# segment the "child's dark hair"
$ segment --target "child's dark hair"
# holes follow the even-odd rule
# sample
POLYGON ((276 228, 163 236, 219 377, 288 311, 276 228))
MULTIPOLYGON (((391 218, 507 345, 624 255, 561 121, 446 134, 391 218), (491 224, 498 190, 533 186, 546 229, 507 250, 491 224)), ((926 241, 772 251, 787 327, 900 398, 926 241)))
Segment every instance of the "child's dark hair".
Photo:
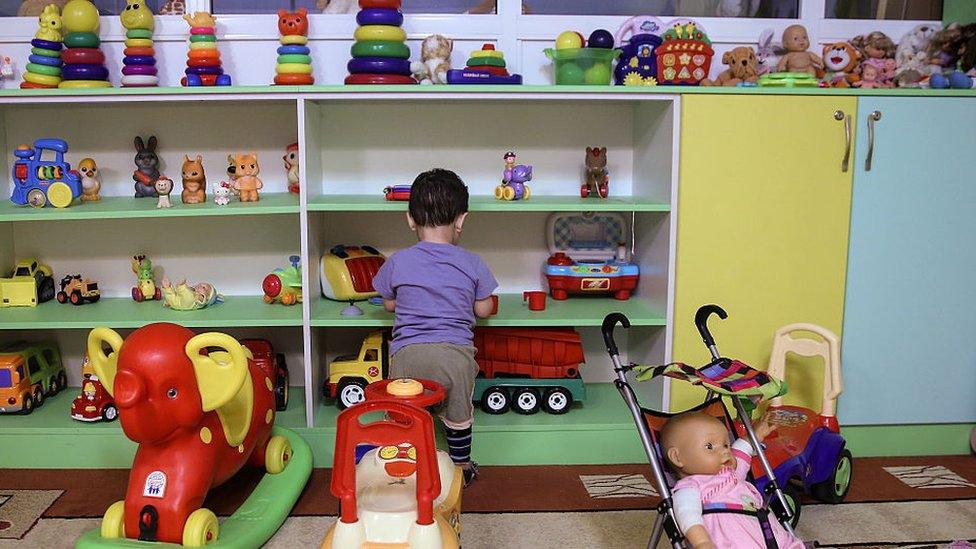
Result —
POLYGON ((417 176, 411 188, 409 203, 409 213, 417 225, 427 227, 443 226, 451 224, 461 215, 468 211, 468 189, 460 178, 453 171, 442 169, 432 169, 417 176))

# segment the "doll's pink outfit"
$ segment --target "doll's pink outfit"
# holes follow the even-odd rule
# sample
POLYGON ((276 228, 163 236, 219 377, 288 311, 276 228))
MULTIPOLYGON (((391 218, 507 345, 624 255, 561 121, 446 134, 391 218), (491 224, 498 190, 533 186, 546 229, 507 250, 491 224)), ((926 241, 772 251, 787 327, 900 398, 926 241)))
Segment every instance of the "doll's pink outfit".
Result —
MULTIPOLYGON (((684 534, 694 525, 701 523, 718 549, 751 549, 768 547, 760 522, 755 516, 740 514, 733 511, 755 511, 762 508, 762 497, 756 488, 746 480, 751 464, 751 447, 747 441, 740 439, 731 448, 737 464, 735 469, 727 467, 714 475, 693 475, 683 478, 676 483, 673 494, 674 507, 680 529, 684 534), (734 512, 715 512, 720 509, 734 512)), ((803 549, 804 545, 800 540, 786 531, 773 515, 769 512, 768 523, 779 549, 803 549)))

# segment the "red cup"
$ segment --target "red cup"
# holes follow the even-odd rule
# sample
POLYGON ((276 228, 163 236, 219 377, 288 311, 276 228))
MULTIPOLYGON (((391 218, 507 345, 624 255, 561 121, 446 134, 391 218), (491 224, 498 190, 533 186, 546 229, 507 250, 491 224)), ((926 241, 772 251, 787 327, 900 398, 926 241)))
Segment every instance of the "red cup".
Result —
POLYGON ((492 301, 492 309, 490 314, 495 316, 498 312, 499 308, 499 299, 498 295, 491 295, 490 297, 492 301))
POLYGON ((527 291, 523 293, 523 302, 527 301, 529 310, 536 311, 540 311, 545 310, 546 302, 546 292, 540 291, 527 291))

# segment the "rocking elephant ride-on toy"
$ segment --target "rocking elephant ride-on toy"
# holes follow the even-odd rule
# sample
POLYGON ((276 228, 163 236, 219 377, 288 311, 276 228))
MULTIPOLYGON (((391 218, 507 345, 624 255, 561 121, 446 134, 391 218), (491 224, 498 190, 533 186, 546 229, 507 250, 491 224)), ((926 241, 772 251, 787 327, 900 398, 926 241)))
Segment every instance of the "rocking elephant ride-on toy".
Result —
MULTIPOLYGON (((721 357, 707 326, 708 317, 714 312, 724 319, 728 315, 717 305, 705 305, 696 312, 695 323, 714 360, 699 369, 679 362, 657 367, 622 363, 612 334, 617 323, 629 329, 630 323, 625 315, 618 313, 607 314, 602 324, 602 334, 616 374, 614 383, 630 410, 652 470, 655 484, 661 499, 648 547, 656 547, 662 535, 666 534, 675 549, 685 548, 687 542, 677 525, 671 490, 675 480, 665 468, 663 451, 659 444, 659 434, 667 420, 676 415, 642 408, 626 374, 633 371, 640 382, 663 376, 690 382, 708 390, 705 402, 690 410, 712 415, 724 422, 735 437, 746 437, 755 451, 751 480, 765 497, 764 506, 791 534, 799 516, 800 503, 798 485, 826 502, 836 503, 844 498, 850 483, 851 457, 830 410, 824 410, 819 414, 794 406, 770 406, 771 418, 778 428, 760 445, 749 416, 761 400, 776 399, 786 393, 786 384, 772 375, 756 370, 737 360, 721 357), (781 421, 783 415, 790 415, 802 409, 805 421, 781 421), (738 417, 733 421, 722 398, 732 401, 738 417)), ((825 384, 825 392, 840 392, 838 369, 835 384, 825 384)))
POLYGON ((152 547, 211 547, 258 548, 271 538, 285 520, 311 474, 312 458, 308 444, 293 431, 274 426, 275 404, 273 372, 264 371, 247 348, 228 335, 214 332, 197 335, 180 325, 157 323, 138 328, 125 339, 109 328, 96 328, 88 336, 88 352, 94 371, 115 399, 123 432, 138 445, 129 478, 125 499, 108 507, 99 530, 88 531, 76 543, 77 548, 152 547), (254 490, 234 514, 219 524, 213 512, 202 507, 208 491, 236 474, 245 465, 264 467, 267 472, 254 490))
POLYGON ((366 387, 366 400, 342 411, 338 416, 331 491, 340 501, 340 516, 328 532, 322 544, 322 549, 359 549, 363 547, 381 547, 385 549, 459 549, 461 493, 463 477, 462 469, 454 464, 447 453, 435 448, 433 419, 425 408, 441 402, 445 396, 444 387, 430 380, 395 379, 375 382, 366 387), (378 413, 386 414, 369 423, 360 423, 364 415, 378 413), (367 448, 359 460, 355 458, 367 448))

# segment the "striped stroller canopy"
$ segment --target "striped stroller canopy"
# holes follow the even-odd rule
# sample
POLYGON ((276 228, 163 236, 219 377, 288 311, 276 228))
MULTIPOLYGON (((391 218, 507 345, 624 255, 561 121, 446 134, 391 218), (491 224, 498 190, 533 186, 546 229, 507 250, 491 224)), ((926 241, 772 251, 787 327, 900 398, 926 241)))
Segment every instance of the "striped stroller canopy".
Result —
POLYGON ((764 372, 755 369, 740 361, 726 358, 720 358, 698 369, 684 363, 676 362, 659 366, 639 365, 634 367, 638 381, 646 381, 659 376, 664 376, 685 381, 722 395, 748 398, 755 403, 786 394, 787 386, 786 382, 771 377, 764 372))

